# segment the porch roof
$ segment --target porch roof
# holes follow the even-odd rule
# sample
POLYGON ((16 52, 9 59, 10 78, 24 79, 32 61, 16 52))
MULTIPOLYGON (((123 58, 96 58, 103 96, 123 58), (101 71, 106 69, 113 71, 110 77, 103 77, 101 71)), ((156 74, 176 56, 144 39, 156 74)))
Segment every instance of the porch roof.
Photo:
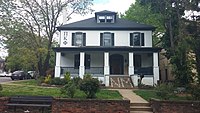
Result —
POLYGON ((56 52, 72 51, 83 51, 81 52, 86 51, 108 51, 106 52, 113 51, 120 51, 135 52, 142 52, 140 53, 145 52, 160 52, 162 48, 152 47, 133 47, 123 46, 115 47, 117 46, 112 47, 108 47, 96 46, 87 46, 83 47, 53 47, 53 50, 56 52))

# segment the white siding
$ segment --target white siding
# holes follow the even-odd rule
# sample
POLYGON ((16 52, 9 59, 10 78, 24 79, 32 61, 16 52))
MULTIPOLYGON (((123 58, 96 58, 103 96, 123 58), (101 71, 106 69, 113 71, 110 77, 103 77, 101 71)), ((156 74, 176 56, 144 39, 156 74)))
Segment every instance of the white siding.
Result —
POLYGON ((152 47, 152 31, 90 31, 92 30, 88 31, 82 31, 78 30, 74 31, 68 31, 62 30, 60 34, 61 34, 60 47, 71 47, 72 43, 72 33, 75 32, 81 32, 86 33, 86 46, 100 46, 100 33, 107 32, 115 33, 114 34, 114 42, 115 46, 130 46, 130 33, 137 32, 139 32, 144 33, 145 39, 143 40, 145 40, 144 44, 145 42, 145 47, 152 47), (66 35, 66 38, 64 38, 64 31, 66 35))

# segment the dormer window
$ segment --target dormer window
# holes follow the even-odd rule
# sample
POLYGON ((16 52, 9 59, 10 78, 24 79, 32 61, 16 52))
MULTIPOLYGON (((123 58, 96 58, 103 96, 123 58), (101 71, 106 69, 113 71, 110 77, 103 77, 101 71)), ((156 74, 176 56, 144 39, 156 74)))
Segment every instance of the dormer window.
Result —
POLYGON ((105 10, 104 11, 96 12, 95 15, 95 19, 97 23, 115 23, 116 22, 117 14, 118 13, 114 12, 105 10))
POLYGON ((105 16, 99 16, 98 21, 99 19, 99 23, 105 23, 106 21, 106 20, 105 16))
POLYGON ((106 16, 108 15, 100 16, 99 14, 97 22, 100 23, 114 23, 114 15, 112 15, 106 16))

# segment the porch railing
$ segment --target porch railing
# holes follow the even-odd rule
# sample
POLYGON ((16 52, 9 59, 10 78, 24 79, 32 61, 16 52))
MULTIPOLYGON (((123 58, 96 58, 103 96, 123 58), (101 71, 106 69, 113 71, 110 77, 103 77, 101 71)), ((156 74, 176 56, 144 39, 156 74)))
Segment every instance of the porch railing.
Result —
POLYGON ((90 75, 97 76, 103 76, 104 74, 104 68, 102 67, 90 67, 90 69, 85 69, 85 73, 92 74, 90 75))
MULTIPOLYGON (((85 73, 92 74, 90 75, 97 76, 103 76, 104 72, 104 68, 102 67, 90 67, 89 69, 85 69, 85 73)), ((79 69, 75 69, 74 67, 61 67, 61 75, 64 75, 66 72, 70 72, 71 76, 78 76, 79 74, 79 69)))
POLYGON ((147 75, 153 75, 153 67, 142 67, 138 68, 135 68, 134 71, 135 74, 139 74, 140 76, 140 74, 147 75))

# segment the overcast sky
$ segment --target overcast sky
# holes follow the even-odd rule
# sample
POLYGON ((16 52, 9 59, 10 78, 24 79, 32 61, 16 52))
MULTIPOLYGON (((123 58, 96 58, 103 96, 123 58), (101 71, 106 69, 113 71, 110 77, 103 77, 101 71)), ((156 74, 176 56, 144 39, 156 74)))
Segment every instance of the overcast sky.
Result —
MULTIPOLYGON (((94 0, 92 8, 95 11, 91 14, 88 14, 84 16, 76 15, 72 16, 72 19, 67 23, 69 23, 85 19, 92 17, 94 17, 94 12, 105 10, 113 11, 116 12, 121 13, 123 14, 127 9, 128 11, 129 6, 136 1, 134 0, 94 0)), ((0 57, 6 58, 4 57, 7 56, 6 50, 5 50, 1 48, 0 49, 0 57)))
POLYGON ((95 10, 92 14, 88 14, 84 16, 76 15, 74 15, 70 21, 69 22, 69 23, 81 20, 92 17, 94 17, 94 12, 102 11, 103 10, 107 10, 116 12, 121 13, 123 14, 130 6, 131 4, 135 2, 135 0, 94 0, 93 4, 92 9, 95 10))

